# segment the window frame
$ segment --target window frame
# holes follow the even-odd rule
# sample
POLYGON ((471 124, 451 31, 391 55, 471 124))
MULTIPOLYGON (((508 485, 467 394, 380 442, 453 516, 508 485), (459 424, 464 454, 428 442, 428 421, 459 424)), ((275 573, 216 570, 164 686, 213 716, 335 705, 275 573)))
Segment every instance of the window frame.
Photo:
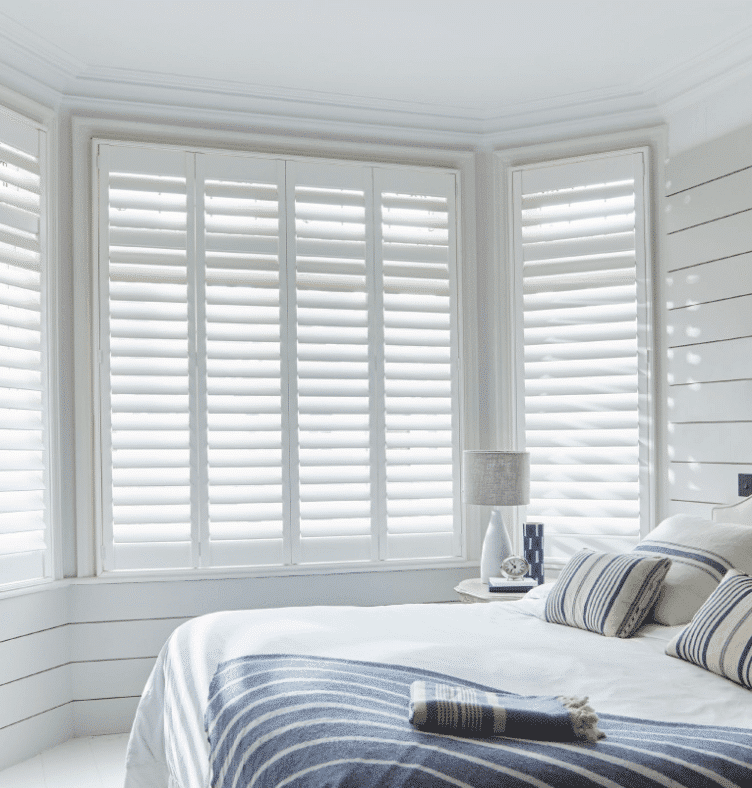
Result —
MULTIPOLYGON (((522 276, 516 258, 514 215, 513 171, 524 167, 579 160, 601 155, 641 152, 644 158, 644 176, 642 193, 644 206, 644 251, 645 263, 641 285, 646 296, 643 303, 637 305, 643 319, 638 327, 640 347, 644 349, 640 418, 643 423, 641 451, 648 457, 640 469, 640 529, 642 538, 661 520, 666 510, 666 501, 659 480, 666 467, 665 450, 667 441, 659 409, 664 386, 660 372, 665 343, 659 319, 663 287, 658 275, 662 253, 660 198, 655 185, 661 182, 666 149, 666 130, 662 127, 529 146, 494 152, 495 257, 498 262, 495 284, 499 300, 506 308, 509 320, 497 322, 498 350, 495 361, 499 408, 502 414, 498 436, 501 446, 520 447, 524 442, 524 351, 522 321, 522 276)), ((525 516, 524 506, 517 511, 517 526, 514 530, 517 549, 521 546, 521 525, 525 516)), ((545 558, 545 568, 556 574, 566 562, 545 558)))
MULTIPOLYGON (((455 262, 452 275, 455 281, 455 313, 456 329, 453 342, 457 388, 455 410, 457 414, 458 459, 465 440, 467 418, 463 366, 463 359, 467 345, 467 332, 463 331, 463 290, 462 187, 463 167, 467 166, 468 155, 453 156, 454 162, 415 161, 415 151, 406 162, 394 150, 388 158, 333 157, 331 150, 328 157, 285 152, 283 148, 273 152, 265 151, 261 145, 237 147, 229 149, 161 140, 157 144, 149 139, 130 140, 91 133, 87 140, 91 173, 91 207, 92 223, 90 260, 94 261, 90 270, 91 314, 88 322, 94 356, 91 371, 91 391, 94 411, 93 448, 91 458, 94 503, 90 528, 79 528, 79 551, 82 545, 82 532, 88 531, 94 547, 89 573, 105 579, 120 580, 139 578, 152 579, 163 577, 167 579, 265 576, 331 573, 396 571, 420 568, 451 568, 473 564, 472 555, 478 552, 476 539, 469 532, 461 508, 455 505, 455 510, 462 512, 454 540, 460 542, 460 554, 456 557, 433 559, 411 559, 370 562, 296 564, 288 565, 159 569, 105 570, 103 558, 105 546, 102 518, 102 460, 100 430, 102 422, 100 390, 102 383, 99 373, 101 311, 100 302, 102 285, 98 255, 100 231, 99 222, 107 219, 100 216, 97 194, 98 177, 95 157, 98 144, 159 148, 197 153, 243 155, 272 159, 283 158, 304 163, 349 164, 387 168, 450 172, 455 177, 455 262)), ((454 472, 457 498, 459 496, 459 461, 454 472)), ((85 557, 79 561, 79 575, 88 568, 85 557)), ((74 155, 74 168, 81 165, 74 155)))

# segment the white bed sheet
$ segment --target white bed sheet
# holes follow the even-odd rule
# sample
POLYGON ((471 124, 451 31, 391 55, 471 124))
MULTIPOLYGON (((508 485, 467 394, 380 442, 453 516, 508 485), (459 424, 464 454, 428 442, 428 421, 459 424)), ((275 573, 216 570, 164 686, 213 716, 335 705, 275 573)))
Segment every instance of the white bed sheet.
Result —
POLYGON ((203 728, 203 715, 211 679, 219 662, 249 654, 278 653, 308 654, 412 666, 432 670, 517 693, 587 695, 596 711, 640 718, 736 726, 752 728, 752 697, 749 691, 725 679, 663 654, 666 642, 682 627, 645 626, 635 638, 622 640, 548 623, 534 616, 542 603, 532 598, 516 603, 465 605, 411 605, 384 607, 309 607, 217 613, 194 619, 178 628, 163 649, 145 689, 129 741, 125 788, 205 788, 209 783, 208 749, 203 728))

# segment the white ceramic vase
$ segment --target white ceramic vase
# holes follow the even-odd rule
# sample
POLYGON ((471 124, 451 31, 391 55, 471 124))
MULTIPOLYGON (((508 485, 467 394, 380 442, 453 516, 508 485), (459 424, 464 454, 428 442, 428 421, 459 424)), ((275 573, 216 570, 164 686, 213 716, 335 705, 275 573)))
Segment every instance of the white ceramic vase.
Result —
POLYGON ((501 561, 512 553, 511 540, 500 509, 493 508, 482 546, 480 569, 481 581, 487 583, 490 577, 499 576, 501 561))

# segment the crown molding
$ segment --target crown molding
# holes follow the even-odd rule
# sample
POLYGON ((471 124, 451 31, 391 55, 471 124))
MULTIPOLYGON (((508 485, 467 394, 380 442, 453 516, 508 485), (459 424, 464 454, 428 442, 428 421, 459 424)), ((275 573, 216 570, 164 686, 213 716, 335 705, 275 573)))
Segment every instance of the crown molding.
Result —
POLYGON ((4 13, 0 12, 0 39, 3 63, 43 85, 63 94, 68 83, 85 70, 86 64, 69 53, 20 24, 4 13))
POLYGON ((719 92, 728 85, 752 73, 752 25, 742 29, 730 38, 716 45, 636 86, 637 91, 652 98, 654 102, 670 113, 703 100, 719 92))
POLYGON ((693 105, 704 102, 752 75, 752 28, 741 29, 734 37, 640 84, 571 94, 497 107, 476 107, 392 100, 328 92, 283 88, 136 70, 89 66, 0 12, 0 70, 3 84, 50 107, 76 107, 86 112, 161 118, 170 122, 186 120, 197 124, 228 123, 237 128, 270 128, 274 133, 305 132, 358 139, 391 139, 431 144, 485 147, 520 144, 529 141, 659 123, 693 105))

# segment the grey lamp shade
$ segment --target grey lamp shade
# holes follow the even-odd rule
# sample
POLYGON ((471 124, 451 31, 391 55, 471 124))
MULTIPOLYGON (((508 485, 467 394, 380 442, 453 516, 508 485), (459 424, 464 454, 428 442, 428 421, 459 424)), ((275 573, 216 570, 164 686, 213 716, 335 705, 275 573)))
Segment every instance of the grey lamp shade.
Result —
POLYGON ((462 499, 465 503, 482 505, 503 506, 526 505, 529 501, 530 458, 527 452, 494 451, 479 451, 469 450, 463 452, 462 499))

